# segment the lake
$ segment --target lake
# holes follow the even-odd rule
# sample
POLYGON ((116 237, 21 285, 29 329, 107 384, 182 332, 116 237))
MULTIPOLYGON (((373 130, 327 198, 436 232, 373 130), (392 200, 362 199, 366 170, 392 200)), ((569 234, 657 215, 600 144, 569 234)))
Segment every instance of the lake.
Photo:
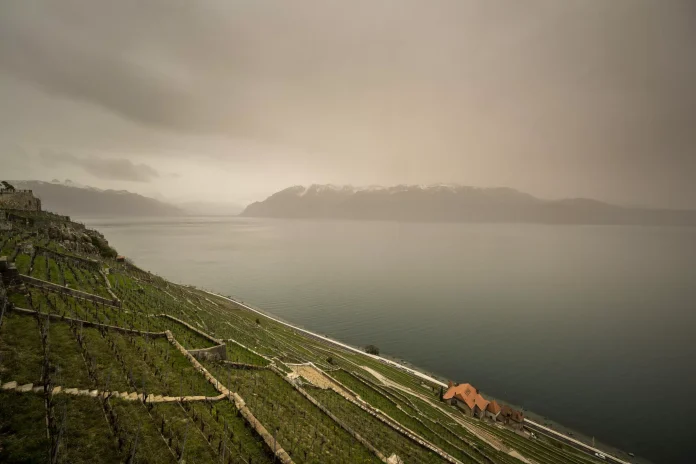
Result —
POLYGON ((660 463, 694 462, 696 431, 696 228, 671 227, 530 225, 510 224, 432 224, 193 217, 168 219, 77 218, 104 233, 111 244, 141 267, 177 282, 192 284, 232 296, 306 328, 354 345, 376 344, 386 355, 404 359, 430 373, 461 382, 470 382, 484 392, 523 407, 614 446, 660 463))

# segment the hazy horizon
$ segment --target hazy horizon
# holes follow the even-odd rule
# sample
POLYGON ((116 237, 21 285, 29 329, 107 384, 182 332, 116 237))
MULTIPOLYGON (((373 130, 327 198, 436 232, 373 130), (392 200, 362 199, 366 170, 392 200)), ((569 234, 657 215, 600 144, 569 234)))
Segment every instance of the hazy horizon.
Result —
POLYGON ((687 423, 696 416, 694 361, 696 357, 696 46, 696 0, 197 0, 0 0, 0 204, 0 462, 99 462, 408 463, 684 463, 694 461, 696 443, 687 423), (671 405, 654 411, 646 407, 646 392, 659 392, 671 405))
POLYGON ((453 183, 482 187, 509 187, 546 199, 585 197, 622 205, 696 209, 695 173, 696 69, 696 9, 693 2, 610 1, 484 1, 284 2, 160 1, 89 2, 70 0, 56 3, 31 0, 0 5, 0 156, 3 179, 66 179, 102 188, 123 189, 171 201, 215 200, 245 205, 292 185, 325 184, 379 185, 453 183))
MULTIPOLYGON (((512 190, 525 195, 530 193, 504 186, 488 186, 480 187, 454 183, 407 184, 387 185, 374 184, 368 185, 340 184, 324 184, 318 183, 302 185, 298 184, 286 186, 268 194, 245 202, 227 201, 214 198, 191 199, 185 198, 170 198, 157 192, 151 193, 141 193, 135 190, 115 188, 102 188, 95 184, 89 185, 76 182, 71 179, 53 179, 49 180, 41 179, 9 179, 12 183, 39 182, 77 188, 95 189, 101 191, 124 191, 137 194, 175 206, 180 207, 185 211, 196 211, 198 215, 240 214, 246 208, 254 203, 259 203, 269 199, 272 195, 300 187, 308 190, 313 187, 327 187, 339 190, 348 189, 354 191, 387 190, 400 187, 425 189, 442 187, 463 188, 471 188, 485 190, 512 190)), ((567 197, 551 198, 532 195, 535 199, 545 202, 554 202, 568 200, 588 200, 626 208, 647 209, 656 209, 682 211, 696 211, 696 207, 692 208, 676 208, 627 203, 615 203, 593 197, 567 197)), ((41 199, 41 193, 34 192, 41 199)))

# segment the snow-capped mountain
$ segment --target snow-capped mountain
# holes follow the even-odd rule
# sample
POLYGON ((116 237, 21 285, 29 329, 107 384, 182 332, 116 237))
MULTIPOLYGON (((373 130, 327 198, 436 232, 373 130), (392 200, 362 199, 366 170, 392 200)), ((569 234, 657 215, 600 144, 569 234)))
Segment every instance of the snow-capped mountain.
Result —
POLYGON ((377 186, 362 187, 313 184, 307 187, 298 185, 279 191, 263 201, 250 204, 240 215, 245 216, 295 218, 324 218, 437 222, 516 222, 541 223, 620 224, 696 224, 696 212, 690 211, 626 208, 588 199, 543 200, 526 193, 509 188, 479 188, 452 184, 377 186))
MULTIPOLYGON (((72 187, 86 189, 96 191, 102 191, 104 190, 94 187, 90 186, 73 181, 69 179, 65 179, 63 182, 57 179, 53 179, 50 183, 54 185, 62 185, 68 187, 72 187)), ((33 181, 39 183, 44 183, 46 182, 40 181, 33 181)))

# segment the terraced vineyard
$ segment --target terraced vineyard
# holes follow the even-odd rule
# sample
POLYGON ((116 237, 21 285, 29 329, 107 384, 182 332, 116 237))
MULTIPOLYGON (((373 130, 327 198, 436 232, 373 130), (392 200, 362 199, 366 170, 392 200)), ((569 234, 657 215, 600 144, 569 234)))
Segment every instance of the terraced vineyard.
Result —
POLYGON ((588 464, 601 461, 552 440, 532 439, 529 433, 510 430, 497 423, 465 417, 462 412, 440 401, 441 386, 380 360, 305 333, 246 308, 229 299, 169 282, 126 262, 117 262, 97 234, 58 215, 32 213, 32 225, 21 224, 0 234, 1 253, 17 266, 18 276, 5 269, 0 294, 0 463, 91 463, 95 462, 160 463, 374 463, 379 462, 508 464, 531 463, 548 464, 561 463, 588 464), (49 233, 54 227, 73 228, 75 237, 102 244, 98 249, 60 240, 49 233))

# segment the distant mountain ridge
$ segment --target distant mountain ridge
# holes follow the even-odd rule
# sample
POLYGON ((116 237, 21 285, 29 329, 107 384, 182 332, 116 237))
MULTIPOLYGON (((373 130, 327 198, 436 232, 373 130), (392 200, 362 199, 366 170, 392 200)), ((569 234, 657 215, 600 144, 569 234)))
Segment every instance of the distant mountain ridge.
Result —
POLYGON ((123 190, 103 190, 93 187, 83 186, 67 180, 63 183, 56 180, 49 182, 30 180, 26 181, 12 181, 16 188, 33 190, 35 196, 41 199, 43 209, 51 211, 58 211, 62 214, 84 216, 175 216, 184 214, 182 210, 174 206, 158 200, 123 190))
POLYGON ((250 217, 303 218, 325 218, 371 220, 388 220, 426 222, 495 222, 587 224, 696 225, 696 211, 620 207, 596 200, 581 198, 557 200, 544 200, 510 188, 480 188, 451 184, 382 186, 361 187, 314 184, 308 187, 294 186, 280 191, 261 201, 250 204, 240 215, 250 217))

